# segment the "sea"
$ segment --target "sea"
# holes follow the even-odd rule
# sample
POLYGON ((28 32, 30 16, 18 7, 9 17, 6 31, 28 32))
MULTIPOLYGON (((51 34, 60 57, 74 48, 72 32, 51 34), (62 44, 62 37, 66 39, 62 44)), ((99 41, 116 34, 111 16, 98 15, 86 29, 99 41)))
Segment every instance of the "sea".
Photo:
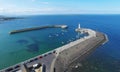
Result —
POLYGON ((88 28, 104 33, 108 36, 109 41, 105 44, 99 47, 88 56, 84 59, 82 61, 78 61, 78 64, 80 64, 80 66, 76 68, 73 67, 71 70, 73 71, 71 72, 120 72, 120 32, 119 34, 120 28, 120 15, 115 14, 117 15, 111 14, 113 15, 107 14, 109 15, 101 14, 100 15, 94 14, 96 15, 92 14, 91 15, 87 14, 73 14, 69 15, 38 15, 24 16, 20 16, 21 18, 11 20, 1 21, 0 22, 0 69, 2 69, 18 63, 26 60, 54 49, 64 45, 70 42, 78 39, 83 37, 84 36, 74 31, 78 26, 79 22, 82 28, 88 28), (25 32, 13 34, 9 34, 10 31, 17 30, 27 28, 42 26, 51 25, 60 25, 63 24, 68 25, 68 27, 67 29, 55 28, 50 28, 25 32))

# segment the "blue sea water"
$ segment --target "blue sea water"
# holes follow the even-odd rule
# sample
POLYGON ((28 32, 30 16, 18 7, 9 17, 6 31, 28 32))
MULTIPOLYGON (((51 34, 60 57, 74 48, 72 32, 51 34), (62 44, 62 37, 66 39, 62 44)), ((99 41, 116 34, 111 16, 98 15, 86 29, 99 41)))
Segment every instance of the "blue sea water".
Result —
POLYGON ((76 37, 78 34, 74 31, 77 27, 78 23, 81 23, 81 27, 88 28, 90 28, 104 33, 108 35, 109 40, 106 44, 97 48, 93 53, 80 63, 82 64, 82 67, 76 68, 78 69, 73 69, 73 72, 120 72, 120 46, 119 48, 120 42, 120 33, 119 35, 120 27, 120 15, 37 15, 33 16, 24 16, 23 19, 18 19, 7 21, 1 21, 0 24, 0 67, 1 69, 25 60, 43 53, 56 48, 65 44, 68 43, 69 39, 76 39, 76 37), (39 26, 49 25, 53 25, 56 24, 66 24, 70 27, 66 30, 58 29, 51 29, 39 30, 35 31, 27 32, 11 35, 9 35, 9 32, 13 30, 27 28, 39 26), (64 44, 60 43, 63 42, 64 42, 64 44), (59 36, 55 35, 58 34, 59 36))

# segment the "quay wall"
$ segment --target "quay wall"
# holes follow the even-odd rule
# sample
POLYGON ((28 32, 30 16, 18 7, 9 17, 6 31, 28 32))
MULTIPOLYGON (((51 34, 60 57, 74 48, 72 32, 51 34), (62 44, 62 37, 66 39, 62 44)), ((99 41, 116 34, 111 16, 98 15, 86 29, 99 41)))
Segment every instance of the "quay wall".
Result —
POLYGON ((92 37, 81 42, 79 42, 81 40, 78 40, 78 41, 79 43, 70 47, 67 49, 60 52, 59 53, 55 61, 54 68, 53 72, 63 72, 67 70, 68 70, 69 65, 79 58, 83 56, 91 51, 95 50, 95 48, 101 45, 106 41, 106 37, 101 33, 96 33, 96 37, 92 37))

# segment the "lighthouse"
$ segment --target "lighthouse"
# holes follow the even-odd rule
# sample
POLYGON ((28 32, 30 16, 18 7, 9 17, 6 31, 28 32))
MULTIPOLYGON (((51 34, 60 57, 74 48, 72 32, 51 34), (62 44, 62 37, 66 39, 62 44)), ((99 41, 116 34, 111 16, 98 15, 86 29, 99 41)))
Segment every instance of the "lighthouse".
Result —
POLYGON ((80 22, 78 25, 78 29, 80 29, 80 22))
POLYGON ((78 24, 78 28, 74 30, 76 31, 77 31, 77 32, 81 30, 80 23, 78 24))

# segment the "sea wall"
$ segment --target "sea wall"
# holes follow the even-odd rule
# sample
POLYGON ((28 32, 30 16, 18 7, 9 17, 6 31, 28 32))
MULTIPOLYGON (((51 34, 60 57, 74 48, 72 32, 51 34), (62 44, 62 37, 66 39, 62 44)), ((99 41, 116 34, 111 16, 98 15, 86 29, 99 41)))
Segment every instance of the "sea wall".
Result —
POLYGON ((44 26, 36 27, 28 28, 17 30, 10 31, 9 34, 14 34, 24 32, 30 31, 43 29, 48 28, 63 28, 63 29, 67 28, 67 25, 47 25, 49 26, 44 26))
POLYGON ((53 72, 63 72, 67 70, 68 70, 69 65, 79 58, 84 56, 86 54, 92 51, 97 47, 101 45, 106 41, 106 37, 101 33, 98 33, 97 31, 96 36, 97 37, 92 37, 81 42, 79 41, 81 40, 78 40, 78 44, 76 41, 77 44, 70 47, 65 50, 64 50, 60 52, 59 53, 55 61, 54 68, 53 72))

